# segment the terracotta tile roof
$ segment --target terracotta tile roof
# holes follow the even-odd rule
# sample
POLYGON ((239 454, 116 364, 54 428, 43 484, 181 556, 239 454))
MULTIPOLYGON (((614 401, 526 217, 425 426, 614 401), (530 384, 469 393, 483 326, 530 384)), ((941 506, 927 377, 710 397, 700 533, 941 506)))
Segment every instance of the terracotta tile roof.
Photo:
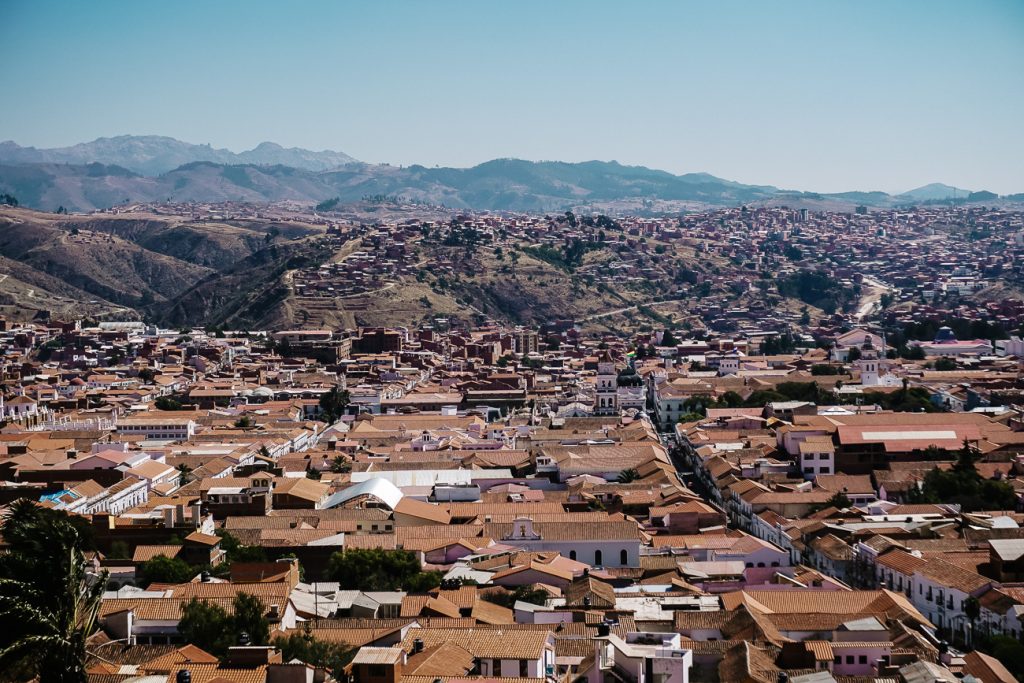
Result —
POLYGON ((148 661, 144 666, 147 671, 163 673, 176 673, 182 665, 187 663, 210 664, 217 664, 219 659, 194 645, 188 644, 168 653, 148 661))
POLYGON ((212 683, 216 681, 224 681, 230 683, 265 683, 267 667, 265 665, 248 668, 231 668, 217 664, 183 663, 179 667, 190 672, 192 683, 212 683))
POLYGON ((906 617, 925 624, 929 623, 902 594, 886 590, 811 591, 803 590, 747 590, 722 595, 723 605, 728 609, 734 609, 742 603, 767 614, 808 614, 812 613, 842 615, 883 615, 894 618, 906 617))
POLYGON ((992 583, 992 580, 942 559, 937 558, 928 560, 925 564, 916 570, 917 574, 931 580, 941 586, 950 587, 965 593, 971 593, 992 583))
POLYGON ((182 545, 138 545, 134 550, 132 558, 132 562, 138 563, 145 562, 159 556, 174 558, 178 556, 182 549, 182 545))
POLYGON ((477 598, 472 609, 471 616, 479 622, 492 625, 507 624, 515 623, 514 612, 510 609, 501 606, 483 599, 477 598))
POLYGON ((887 568, 909 577, 918 569, 926 564, 927 560, 918 557, 898 548, 894 548, 879 556, 876 561, 876 564, 887 568))
MULTIPOLYGON (((546 522, 534 524, 534 530, 547 540, 641 540, 641 534, 636 522, 616 522, 606 521, 603 522, 565 523, 559 522, 546 522)), ((514 524, 510 523, 491 523, 484 525, 483 535, 494 539, 500 542, 512 533, 514 524)))
POLYGON ((423 640, 425 648, 434 647, 443 643, 455 643, 478 658, 513 659, 529 659, 540 658, 542 652, 553 639, 548 626, 546 630, 537 631, 501 627, 478 627, 462 629, 426 628, 410 629, 402 643, 402 648, 408 652, 412 649, 413 639, 418 638, 423 640))
POLYGON ((400 617, 415 617, 428 614, 453 618, 459 618, 461 615, 458 607, 448 600, 427 595, 405 595, 402 600, 400 617))
MULTIPOLYGON (((399 630, 401 626, 390 627, 382 626, 378 628, 323 628, 311 627, 312 634, 319 640, 332 643, 343 643, 354 647, 358 647, 375 642, 393 634, 399 630)), ((294 629, 286 631, 285 636, 297 633, 301 634, 305 633, 304 629, 294 629)))
POLYGON ((457 644, 449 642, 443 642, 436 646, 409 656, 403 671, 407 675, 415 675, 424 677, 451 676, 463 676, 472 671, 475 665, 475 657, 469 651, 457 644))
POLYGON ((1017 679, 1000 661, 989 655, 975 651, 973 651, 964 656, 964 671, 985 683, 1014 683, 1017 679))
POLYGON ((814 655, 815 661, 830 663, 835 659, 830 641, 818 640, 809 640, 804 642, 805 648, 814 655))

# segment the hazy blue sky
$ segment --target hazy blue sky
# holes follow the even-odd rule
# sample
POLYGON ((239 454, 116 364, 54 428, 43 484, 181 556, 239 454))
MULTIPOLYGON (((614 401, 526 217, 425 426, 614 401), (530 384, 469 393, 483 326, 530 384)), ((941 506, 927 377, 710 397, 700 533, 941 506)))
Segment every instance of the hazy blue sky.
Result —
POLYGON ((118 134, 161 134, 239 151, 265 140, 316 149, 332 148, 371 162, 467 166, 495 157, 567 160, 610 159, 680 172, 703 171, 739 181, 821 191, 860 189, 902 191, 932 181, 1003 192, 1024 192, 1024 1, 744 2, 442 2, 187 2, 6 0, 0 22, 0 59, 5 77, 0 95, 0 138, 37 146, 60 146, 118 134))

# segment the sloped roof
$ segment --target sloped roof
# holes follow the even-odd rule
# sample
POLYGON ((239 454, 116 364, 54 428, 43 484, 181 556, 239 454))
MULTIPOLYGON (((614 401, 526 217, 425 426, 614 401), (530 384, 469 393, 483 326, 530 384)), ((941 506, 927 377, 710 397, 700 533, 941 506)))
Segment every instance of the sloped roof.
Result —
POLYGON ((327 509, 341 505, 348 501, 364 495, 373 496, 393 510, 398 506, 404 496, 400 489, 387 479, 379 478, 371 478, 329 496, 323 507, 327 509))

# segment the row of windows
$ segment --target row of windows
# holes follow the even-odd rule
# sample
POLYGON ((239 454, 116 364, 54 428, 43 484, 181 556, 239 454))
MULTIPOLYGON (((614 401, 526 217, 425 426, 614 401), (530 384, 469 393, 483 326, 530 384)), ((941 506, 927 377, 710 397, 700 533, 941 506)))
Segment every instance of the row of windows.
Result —
MULTIPOLYGON (((867 664, 867 655, 858 655, 856 658, 858 664, 867 664)), ((847 665, 851 665, 855 663, 855 656, 851 655, 846 655, 845 659, 847 665)), ((839 665, 843 664, 843 656, 837 654, 834 659, 834 664, 839 665)))
POLYGON ((831 460, 831 455, 827 453, 816 454, 814 453, 809 453, 802 456, 805 461, 815 460, 819 455, 821 460, 831 460))
MULTIPOLYGON (((628 551, 625 549, 621 549, 619 557, 619 565, 628 565, 629 562, 628 557, 628 551)), ((603 565, 603 552, 600 550, 595 550, 594 555, 594 564, 599 565, 603 565)), ((577 552, 574 550, 570 550, 569 559, 573 560, 577 560, 577 552)))

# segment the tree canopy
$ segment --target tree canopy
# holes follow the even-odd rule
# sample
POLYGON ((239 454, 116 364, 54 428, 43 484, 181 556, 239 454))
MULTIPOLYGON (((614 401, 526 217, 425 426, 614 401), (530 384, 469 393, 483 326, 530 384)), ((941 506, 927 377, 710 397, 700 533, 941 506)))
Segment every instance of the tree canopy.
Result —
POLYGON ((947 471, 936 468, 927 473, 920 488, 910 490, 910 502, 959 504, 963 512, 970 512, 982 510, 1011 510, 1016 508, 1016 494, 1012 486, 1004 481, 983 478, 977 470, 975 463, 977 455, 973 448, 966 442, 957 454, 957 459, 952 468, 947 471))
POLYGON ((350 396, 348 390, 342 390, 335 386, 328 392, 320 397, 319 405, 324 421, 331 425, 340 418, 349 404, 350 400, 350 396))
POLYGON ((344 643, 327 642, 314 637, 311 630, 307 628, 303 633, 293 632, 286 637, 279 637, 274 640, 274 645, 281 649, 283 660, 287 662, 297 659, 308 664, 326 669, 338 680, 343 680, 344 667, 353 659, 356 649, 344 643))
POLYGON ((139 572, 146 581, 152 583, 184 583, 190 581, 197 574, 198 570, 179 558, 170 558, 164 555, 158 555, 140 565, 139 572))
POLYGON ((90 539, 81 532, 77 521, 66 513, 42 508, 32 501, 22 499, 13 503, 2 526, 2 533, 9 550, 0 560, 0 646, 0 670, 6 678, 13 680, 36 678, 42 683, 84 683, 87 679, 85 668, 86 640, 94 630, 106 580, 106 572, 90 573, 83 551, 91 545, 90 539))
POLYGON ((241 634, 245 633, 250 644, 255 645, 264 645, 269 643, 269 622, 266 616, 266 608, 258 597, 239 591, 235 596, 232 606, 234 614, 229 614, 224 608, 211 602, 194 598, 182 607, 182 615, 178 628, 185 640, 214 655, 223 656, 229 647, 239 642, 241 634))
POLYGON ((353 549, 335 553, 330 557, 328 565, 328 575, 330 580, 339 582, 341 588, 351 590, 396 590, 401 589, 422 591, 440 585, 440 572, 422 572, 419 561, 413 553, 403 550, 385 550, 375 549, 353 549), (419 576, 426 573, 427 577, 419 576))

